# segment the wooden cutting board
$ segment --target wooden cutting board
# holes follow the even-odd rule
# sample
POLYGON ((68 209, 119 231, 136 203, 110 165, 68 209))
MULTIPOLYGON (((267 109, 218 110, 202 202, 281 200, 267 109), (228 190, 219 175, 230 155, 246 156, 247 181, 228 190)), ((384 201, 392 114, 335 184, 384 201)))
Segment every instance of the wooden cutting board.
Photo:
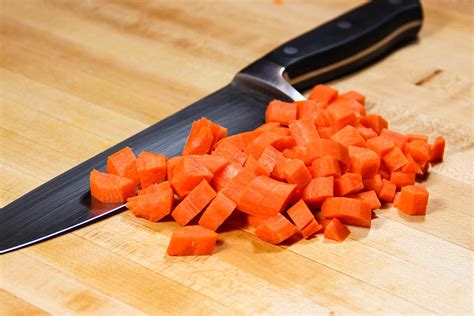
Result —
MULTIPOLYGON (((86 313, 108 315, 154 313, 189 314, 281 313, 342 314, 351 312, 473 314, 473 273, 473 111, 473 26, 472 1, 444 1, 425 2, 426 21, 419 40, 370 67, 331 84, 342 90, 355 89, 367 95, 368 111, 384 114, 396 130, 446 136, 448 145, 445 163, 434 166, 425 184, 431 196, 427 217, 408 217, 389 206, 377 211, 372 229, 352 228, 350 238, 341 244, 326 241, 322 237, 288 246, 267 245, 245 230, 228 230, 222 233, 215 254, 210 257, 189 258, 165 256, 165 249, 176 223, 151 223, 138 219, 126 212, 69 234, 1 257, 0 314, 86 313)), ((237 71, 281 43, 351 8, 361 1, 285 1, 278 5, 269 0, 255 1, 136 1, 2 0, 0 13, 1 35, 0 202, 3 206, 57 175, 228 83, 237 71)))

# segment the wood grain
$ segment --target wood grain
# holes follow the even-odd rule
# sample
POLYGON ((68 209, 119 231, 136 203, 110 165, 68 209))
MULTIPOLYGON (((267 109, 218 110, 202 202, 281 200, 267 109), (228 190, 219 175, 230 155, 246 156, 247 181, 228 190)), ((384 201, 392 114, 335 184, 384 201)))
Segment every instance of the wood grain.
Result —
MULTIPOLYGON (((406 217, 390 206, 378 211, 371 230, 352 228, 349 240, 341 244, 328 242, 321 238, 283 246, 268 245, 256 238, 249 229, 225 229, 214 256, 206 258, 171 258, 164 255, 175 222, 148 223, 125 212, 70 234, 0 257, 0 315, 87 314, 296 314, 400 313, 419 314, 473 314, 473 151, 473 10, 471 1, 424 1, 426 20, 419 40, 370 67, 331 83, 341 90, 356 89, 366 94, 369 111, 387 116, 395 130, 446 136, 448 145, 445 163, 434 166, 425 183, 432 197, 426 218, 406 217)), ((0 207, 5 205, 42 183, 228 83, 237 71, 281 43, 350 8, 362 1, 286 1, 278 5, 269 0, 253 1, 146 1, 94 0, 89 1, 49 0, 18 1, 3 0, 0 12, 0 207)))

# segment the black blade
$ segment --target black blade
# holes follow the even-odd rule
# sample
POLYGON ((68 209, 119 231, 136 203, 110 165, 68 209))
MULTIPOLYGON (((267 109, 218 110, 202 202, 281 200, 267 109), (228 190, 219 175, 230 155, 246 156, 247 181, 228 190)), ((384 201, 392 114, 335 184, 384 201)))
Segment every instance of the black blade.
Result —
POLYGON ((203 116, 228 128, 229 134, 233 134, 253 129, 263 122, 265 108, 272 96, 246 91, 231 84, 124 141, 53 179, 9 204, 0 211, 0 253, 4 253, 9 251, 35 243, 73 229, 104 216, 123 210, 124 206, 120 204, 103 204, 91 198, 89 188, 89 172, 94 168, 101 170, 105 170, 107 156, 128 145, 137 153, 141 151, 150 151, 163 154, 169 157, 180 154, 185 142, 193 121, 203 116))

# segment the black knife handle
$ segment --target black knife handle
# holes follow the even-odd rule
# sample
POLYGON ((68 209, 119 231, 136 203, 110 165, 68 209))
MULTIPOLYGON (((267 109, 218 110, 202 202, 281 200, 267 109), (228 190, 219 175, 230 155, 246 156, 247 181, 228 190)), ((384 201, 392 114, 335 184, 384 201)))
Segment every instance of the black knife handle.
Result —
POLYGON ((331 80, 360 68, 376 60, 407 41, 415 39, 422 25, 423 15, 421 5, 418 0, 375 0, 356 8, 288 42, 269 53, 263 59, 284 67, 284 78, 297 89, 303 90, 317 83, 331 80))

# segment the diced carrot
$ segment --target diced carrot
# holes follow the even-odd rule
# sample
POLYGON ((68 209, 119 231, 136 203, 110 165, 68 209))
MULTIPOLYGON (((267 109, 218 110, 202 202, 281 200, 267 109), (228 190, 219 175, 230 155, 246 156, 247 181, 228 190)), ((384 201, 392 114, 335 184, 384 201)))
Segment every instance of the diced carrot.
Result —
POLYGON ((214 137, 211 128, 207 126, 201 126, 198 131, 194 133, 192 130, 183 149, 182 154, 183 156, 188 155, 196 154, 196 155, 209 153, 212 148, 212 145, 214 141, 214 137))
POLYGON ((423 174, 423 172, 420 166, 419 165, 412 157, 408 152, 406 155, 407 162, 401 169, 402 172, 409 173, 423 174))
POLYGON ((239 171, 243 169, 243 167, 238 163, 229 163, 224 169, 219 172, 215 174, 211 182, 212 187, 217 191, 218 191, 222 190, 239 171))
POLYGON ((445 148, 446 142, 444 138, 440 136, 436 138, 432 148, 431 153, 430 162, 439 162, 443 161, 443 159, 445 148))
POLYGON ((140 181, 142 189, 143 189, 154 183, 159 183, 165 180, 167 171, 166 157, 165 156, 152 153, 148 152, 141 152, 136 160, 136 166, 140 181))
POLYGON ((327 139, 327 140, 331 140, 332 135, 334 135, 335 130, 331 127, 318 127, 317 129, 320 136, 320 138, 327 139))
POLYGON ((371 209, 376 209, 381 207, 381 204, 379 200, 375 191, 374 190, 362 192, 348 196, 351 198, 363 200, 369 203, 371 207, 371 209))
POLYGON ((327 177, 320 177, 312 179, 309 183, 304 189, 303 194, 303 200, 312 206, 318 207, 324 200, 330 197, 334 197, 334 178, 331 176, 327 177))
POLYGON ((108 157, 107 162, 107 173, 124 177, 131 179, 135 185, 139 185, 140 181, 138 173, 136 166, 136 158, 133 152, 130 147, 124 147, 124 148, 116 152, 108 157))
POLYGON ((349 229, 341 223, 338 219, 334 218, 327 225, 324 229, 324 237, 338 242, 341 242, 347 238, 347 237, 350 233, 349 229))
POLYGON ((289 122, 297 119, 297 105, 294 103, 289 103, 276 100, 272 100, 269 104, 266 110, 265 115, 265 122, 277 122, 284 126, 288 126, 289 122))
POLYGON ((428 143, 422 140, 414 140, 407 143, 406 148, 415 161, 420 162, 422 162, 429 161, 431 156, 431 151, 430 147, 428 143))
POLYGON ((384 137, 391 140, 401 151, 403 151, 407 142, 407 136, 404 135, 400 133, 390 130, 384 127, 380 133, 380 136, 384 137))
POLYGON ((158 221, 170 213, 174 204, 174 194, 168 182, 168 185, 155 184, 150 186, 146 189, 147 193, 137 196, 129 198, 126 205, 134 215, 154 222, 158 221), (156 186, 152 193, 148 193, 152 191, 147 189, 156 186))
POLYGON ((129 197, 134 196, 136 192, 135 185, 132 179, 112 174, 103 173, 95 169, 90 172, 90 185, 91 195, 98 200, 103 203, 118 203, 125 202, 129 197))
POLYGON ((170 181, 172 181, 174 173, 174 169, 179 162, 183 159, 183 156, 175 156, 167 160, 167 179, 170 181))
POLYGON ((377 174, 380 166, 380 160, 376 153, 370 150, 365 150, 367 151, 362 151, 352 156, 350 161, 349 172, 360 174, 362 178, 369 178, 377 174))
POLYGON ((425 215, 427 207, 429 195, 428 191, 424 187, 420 185, 409 185, 402 188, 397 208, 403 212, 409 215, 425 215))
POLYGON ((199 221, 200 225, 214 231, 230 216, 236 207, 235 203, 221 192, 219 192, 209 205, 202 215, 199 221))
POLYGON ((348 146, 348 154, 351 159, 354 155, 361 153, 372 152, 374 152, 373 151, 367 148, 363 147, 352 146, 348 146))
POLYGON ((401 192, 399 191, 400 192, 396 192, 393 199, 393 206, 398 207, 399 203, 400 197, 401 192))
POLYGON ((242 151, 236 146, 231 142, 222 142, 217 145, 215 149, 212 153, 212 155, 216 155, 224 157, 230 161, 228 162, 233 162, 238 163, 242 166, 244 164, 248 156, 248 154, 242 151))
POLYGON ((430 165, 428 161, 424 161, 426 162, 419 162, 419 165, 422 171, 422 174, 426 174, 428 172, 429 166, 430 165))
POLYGON ((394 148, 382 157, 384 161, 387 166, 392 172, 398 170, 407 164, 408 162, 407 158, 405 156, 402 151, 399 147, 394 147, 394 148))
POLYGON ((363 179, 364 189, 366 191, 375 191, 378 195, 382 187, 383 184, 381 176, 378 174, 377 174, 372 177, 363 179))
POLYGON ((295 140, 298 146, 305 146, 314 139, 320 138, 318 133, 313 118, 307 118, 305 119, 301 119, 293 121, 289 123, 289 127, 291 134, 295 140))
POLYGON ((264 132, 251 141, 245 149, 245 152, 257 159, 259 158, 263 151, 267 146, 275 144, 278 140, 279 141, 286 137, 272 132, 264 132))
POLYGON ((259 226, 261 222, 269 218, 268 216, 260 216, 256 215, 246 214, 247 223, 252 227, 255 229, 259 226))
POLYGON ((273 216, 283 210, 288 203, 297 185, 284 183, 265 176, 258 176, 249 183, 241 193, 240 197, 237 203, 238 209, 246 213, 255 215, 266 216, 273 216))
POLYGON ((346 173, 339 178, 335 179, 334 184, 334 196, 345 196, 349 194, 356 193, 360 191, 364 188, 364 184, 363 184, 361 175, 354 173, 346 173))
POLYGON ((407 138, 407 142, 410 142, 416 140, 424 141, 426 144, 428 141, 428 136, 424 135, 410 133, 406 135, 407 138))
POLYGON ((206 206, 216 195, 216 193, 206 180, 202 180, 178 205, 171 213, 173 217, 179 224, 183 226, 187 224, 206 207, 206 206))
POLYGON ((238 148, 238 150, 242 151, 247 147, 249 143, 261 134, 264 132, 254 130, 254 131, 245 132, 237 134, 232 135, 228 137, 222 139, 216 143, 214 148, 216 148, 223 143, 230 143, 236 147, 238 148))
POLYGON ((246 188, 257 176, 255 173, 244 168, 239 170, 236 175, 229 180, 222 190, 224 194, 237 204, 246 188))
POLYGON ((283 172, 288 183, 296 184, 297 188, 302 189, 311 181, 312 177, 310 172, 303 161, 298 159, 293 159, 286 164, 283 170, 283 172))
POLYGON ((302 229, 301 228, 301 233, 303 236, 303 238, 308 239, 312 236, 319 232, 322 228, 322 224, 321 226, 314 218, 311 222, 302 229))
POLYGON ((284 136, 291 136, 291 132, 289 128, 288 127, 284 127, 280 126, 281 127, 272 127, 274 128, 270 129, 270 132, 272 132, 279 135, 284 136))
POLYGON ((387 166, 383 160, 381 160, 380 166, 378 172, 379 175, 384 179, 390 180, 391 172, 389 168, 387 166))
POLYGON ((297 114, 298 112, 297 118, 300 119, 307 118, 314 119, 316 115, 316 111, 319 109, 324 109, 327 107, 327 103, 321 101, 311 100, 306 100, 302 101, 299 101, 295 102, 297 106, 297 114))
POLYGON ((210 182, 214 175, 208 170, 204 164, 192 158, 188 157, 183 157, 176 165, 173 171, 173 177, 171 181, 171 185, 180 198, 183 198, 197 186, 203 179, 210 182))
POLYGON ((312 166, 311 170, 313 178, 333 176, 333 177, 337 178, 341 176, 341 172, 340 167, 338 161, 334 157, 330 156, 323 156, 318 158, 317 158, 312 161, 312 166))
POLYGON ((360 123, 366 127, 372 128, 377 134, 380 134, 383 128, 388 128, 388 124, 386 120, 382 117, 379 115, 368 115, 366 116, 360 117, 360 123))
POLYGON ((368 139, 373 138, 378 136, 376 132, 371 128, 365 127, 357 127, 357 130, 362 137, 367 141, 368 139))
POLYGON ((282 155, 281 152, 277 151, 273 146, 267 146, 262 153, 260 157, 257 162, 257 165, 255 170, 257 174, 262 175, 270 176, 270 175, 273 171, 276 165, 278 158, 282 155))
POLYGON ((281 214, 277 214, 264 220, 260 224, 256 229, 255 234, 261 239, 269 243, 274 244, 278 244, 289 238, 293 236, 297 231, 296 227, 287 219, 281 214))
POLYGON ((336 218, 345 224, 349 225, 365 227, 370 227, 372 215, 371 206, 367 201, 343 197, 333 197, 325 200, 322 205, 321 210, 321 215, 327 218, 336 218))
POLYGON ((381 201, 388 202, 392 202, 396 191, 396 185, 385 179, 382 179, 382 187, 379 193, 378 192, 378 196, 381 201))
POLYGON ((355 127, 349 125, 341 129, 331 136, 333 140, 343 144, 347 146, 351 146, 366 147, 366 142, 362 136, 360 134, 355 127))
POLYGON ((380 136, 369 139, 367 142, 367 148, 368 148, 375 152, 381 158, 382 158, 395 147, 395 144, 390 140, 384 137, 380 136))
POLYGON ((390 178, 390 182, 394 183, 397 187, 399 189, 405 186, 409 185, 413 185, 415 182, 416 174, 414 173, 407 173, 396 171, 392 172, 390 178))
POLYGON ((328 111, 325 109, 318 109, 314 114, 313 118, 316 126, 318 127, 318 131, 320 127, 330 127, 331 129, 332 130, 330 118, 328 111))
MULTIPOLYGON (((206 127, 210 129, 212 134, 212 140, 211 144, 210 149, 214 148, 215 144, 220 140, 227 136, 227 129, 211 121, 204 117, 193 122, 188 139, 187 144, 186 142, 185 148, 186 148, 190 139, 195 139, 197 135, 202 127, 206 127)), ((197 154, 195 151, 191 153, 197 154)))
POLYGON ((339 95, 339 98, 353 99, 360 103, 361 105, 365 105, 365 96, 356 91, 349 91, 339 95))
POLYGON ((271 175, 271 177, 275 179, 280 181, 284 181, 286 179, 283 171, 286 165, 292 159, 287 158, 283 155, 282 155, 277 158, 277 159, 275 167, 271 175))
POLYGON ((210 255, 213 253, 217 239, 217 234, 213 231, 197 225, 192 226, 178 227, 173 233, 167 250, 167 254, 173 256, 191 256, 210 255))
POLYGON ((356 115, 353 109, 345 102, 338 102, 330 105, 327 109, 332 127, 336 130, 339 130, 348 125, 355 126, 357 120, 356 115))
POLYGON ((294 138, 291 136, 285 136, 275 140, 272 144, 272 146, 276 148, 277 150, 282 151, 287 148, 292 148, 296 146, 296 142, 294 138))
POLYGON ((138 195, 142 195, 151 193, 155 193, 164 191, 171 190, 172 192, 172 189, 169 181, 163 181, 165 182, 157 183, 153 184, 149 186, 144 189, 138 191, 138 195))
POLYGON ((317 233, 324 233, 325 229, 327 226, 332 220, 330 219, 323 219, 319 218, 317 219, 319 224, 320 224, 321 228, 317 233))
POLYGON ((278 122, 269 122, 265 123, 256 128, 255 131, 267 132, 271 131, 276 128, 281 127, 280 123, 278 122))
POLYGON ((307 151, 306 156, 305 163, 309 164, 316 158, 327 156, 331 156, 337 160, 345 164, 349 163, 348 147, 344 145, 332 140, 321 139, 317 139, 310 142, 307 147, 307 151))
POLYGON ((284 149, 282 152, 284 157, 291 159, 299 159, 304 161, 306 156, 306 147, 300 146, 295 146, 293 147, 284 149))
POLYGON ((287 213, 290 218, 293 222, 297 228, 297 229, 301 231, 302 230, 315 219, 313 215, 305 203, 301 198, 300 200, 287 210, 287 213))
POLYGON ((332 102, 337 99, 338 95, 338 91, 337 90, 326 85, 321 84, 317 84, 312 90, 308 98, 310 100, 314 100, 322 102, 328 104, 332 102))
POLYGON ((255 174, 257 174, 256 170, 258 166, 258 161, 253 156, 249 156, 246 161, 244 165, 244 168, 249 171, 255 174))
POLYGON ((193 159, 201 163, 213 174, 218 173, 222 170, 229 164, 229 160, 227 158, 217 155, 211 155, 205 154, 203 155, 189 155, 188 157, 193 159))
POLYGON ((344 106, 351 109, 355 114, 357 116, 365 115, 365 109, 364 105, 363 105, 353 98, 339 98, 333 102, 328 106, 331 107, 338 104, 344 104, 344 106))

